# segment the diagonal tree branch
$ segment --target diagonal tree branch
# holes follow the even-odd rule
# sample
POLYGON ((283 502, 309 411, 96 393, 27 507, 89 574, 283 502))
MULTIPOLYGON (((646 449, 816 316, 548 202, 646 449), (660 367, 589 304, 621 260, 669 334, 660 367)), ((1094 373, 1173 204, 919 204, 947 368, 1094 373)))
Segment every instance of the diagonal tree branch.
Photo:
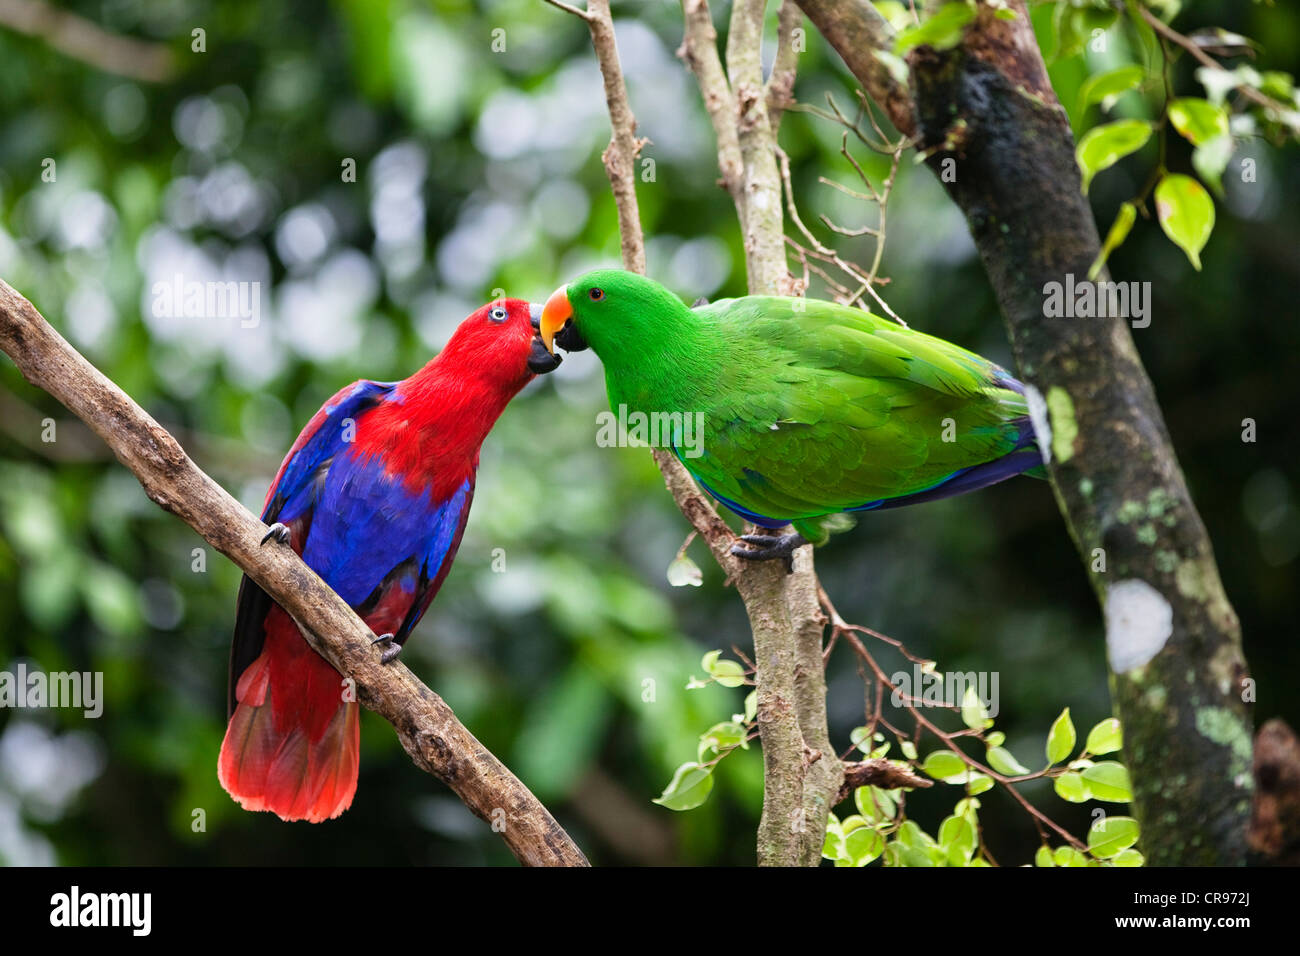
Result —
POLYGON ((152 501, 177 516, 241 568, 296 620, 309 642, 343 675, 355 681, 359 701, 391 722, 414 764, 446 783, 475 815, 492 824, 518 859, 528 865, 587 865, 585 856, 533 794, 460 723, 446 703, 399 662, 383 665, 372 647, 373 634, 355 613, 290 548, 259 544, 267 527, 195 465, 172 436, 64 340, 26 299, 0 279, 0 348, 9 355, 27 380, 55 397, 98 434, 137 478, 152 501))
POLYGON ((40 39, 59 52, 99 70, 144 82, 161 83, 171 79, 176 70, 172 51, 164 45, 110 32, 89 19, 39 0, 0 0, 0 26, 40 39))

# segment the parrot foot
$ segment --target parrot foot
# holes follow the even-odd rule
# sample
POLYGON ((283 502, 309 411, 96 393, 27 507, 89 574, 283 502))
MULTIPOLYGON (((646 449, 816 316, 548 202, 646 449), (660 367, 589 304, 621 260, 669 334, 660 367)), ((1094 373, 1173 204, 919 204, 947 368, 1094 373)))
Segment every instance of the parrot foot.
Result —
POLYGON ((733 545, 731 552, 734 556, 748 560, 759 561, 781 559, 785 561, 788 573, 793 571, 793 554, 796 549, 810 542, 800 534, 792 533, 776 536, 761 534, 741 535, 739 540, 752 547, 746 547, 740 544, 733 545))
POLYGON ((381 663, 386 664, 396 659, 400 654, 402 649, 401 645, 395 642, 394 638, 394 634, 390 632, 379 636, 372 642, 372 646, 381 644, 386 645, 381 654, 381 663))
POLYGON ((267 541, 273 538, 279 543, 284 544, 289 543, 291 536, 290 530, 284 523, 276 522, 269 529, 261 540, 261 544, 265 545, 267 541))

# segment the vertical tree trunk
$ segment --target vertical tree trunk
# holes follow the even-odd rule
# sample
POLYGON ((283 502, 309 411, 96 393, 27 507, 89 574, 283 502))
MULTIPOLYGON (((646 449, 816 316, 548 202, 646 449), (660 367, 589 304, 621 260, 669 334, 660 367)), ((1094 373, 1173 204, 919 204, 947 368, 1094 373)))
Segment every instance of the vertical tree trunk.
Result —
MULTIPOLYGON (((1134 781, 1134 809, 1143 829, 1143 848, 1152 864, 1240 864, 1246 857, 1245 831, 1252 795, 1250 714, 1239 624, 1223 590, 1207 534, 1189 494, 1152 389, 1124 318, 1047 318, 1044 299, 1050 283, 1083 282, 1100 248, 1096 225, 1081 186, 1068 119, 1052 91, 1023 0, 1012 0, 1015 19, 1002 20, 983 4, 960 45, 943 52, 923 46, 909 56, 916 130, 930 165, 965 216, 1007 323, 1022 377, 1035 388, 1045 407, 1040 418, 1050 426, 1052 486, 1104 612, 1112 695, 1125 732, 1125 755, 1134 781)), ((862 0, 800 0, 832 42, 871 37, 885 49, 893 39, 862 0)), ((896 98, 898 86, 878 73, 858 73, 868 91, 896 98)), ((840 49, 852 69, 866 70, 862 49, 840 49)), ((1156 334, 1174 320, 1157 315, 1151 325, 1156 334)))

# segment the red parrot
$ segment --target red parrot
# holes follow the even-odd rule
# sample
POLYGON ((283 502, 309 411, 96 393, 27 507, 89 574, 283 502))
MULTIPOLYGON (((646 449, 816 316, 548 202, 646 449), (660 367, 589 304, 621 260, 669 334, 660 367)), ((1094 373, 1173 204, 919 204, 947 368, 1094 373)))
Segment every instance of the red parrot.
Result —
MULTIPOLYGON (((506 298, 486 305, 463 321, 441 353, 411 377, 394 384, 360 380, 340 390, 311 419, 288 452, 267 495, 261 520, 273 525, 266 538, 289 544, 365 621, 378 637, 384 662, 392 660, 439 590, 460 545, 473 494, 481 444, 508 402, 535 376, 558 365, 535 333, 541 307, 506 298)), ((283 819, 318 822, 339 816, 350 805, 357 786, 359 758, 359 704, 345 699, 341 675, 309 646, 288 614, 246 576, 241 583, 230 661, 229 721, 218 764, 219 782, 244 809, 271 811, 283 819)))

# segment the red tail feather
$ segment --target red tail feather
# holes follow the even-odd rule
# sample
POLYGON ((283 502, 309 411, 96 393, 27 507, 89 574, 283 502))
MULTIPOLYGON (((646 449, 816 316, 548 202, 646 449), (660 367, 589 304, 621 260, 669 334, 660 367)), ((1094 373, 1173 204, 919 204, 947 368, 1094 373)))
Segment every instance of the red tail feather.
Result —
POLYGON ((222 745, 218 770, 221 785, 246 809, 271 811, 283 819, 317 822, 336 817, 349 807, 356 790, 359 762, 359 705, 344 700, 342 680, 337 672, 307 644, 290 617, 276 605, 266 617, 265 641, 261 655, 240 676, 236 690, 237 705, 222 745))

